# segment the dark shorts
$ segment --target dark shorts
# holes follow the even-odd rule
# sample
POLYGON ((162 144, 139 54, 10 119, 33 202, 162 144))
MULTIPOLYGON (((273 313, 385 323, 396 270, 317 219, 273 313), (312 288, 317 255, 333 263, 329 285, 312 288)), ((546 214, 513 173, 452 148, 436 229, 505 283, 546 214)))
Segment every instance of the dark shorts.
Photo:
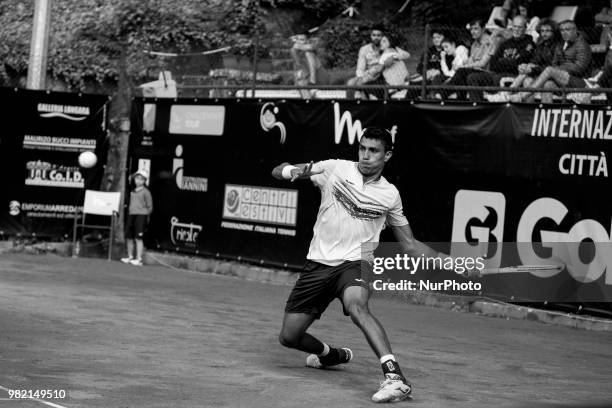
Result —
POLYGON ((567 87, 570 88, 585 88, 586 84, 584 78, 579 77, 571 75, 570 74, 567 87))
MULTIPOLYGON (((342 303, 342 296, 345 289, 351 286, 360 286, 368 289, 368 285, 362 277, 362 261, 355 261, 345 262, 337 266, 330 266, 314 262, 309 260, 305 265, 287 301, 285 311, 289 313, 299 313, 314 314, 318 319, 332 301, 337 297, 342 303)), ((344 314, 348 316, 347 310, 343 307, 344 314)))
POLYGON ((128 215, 126 227, 125 232, 125 239, 142 239, 148 223, 149 215, 143 215, 139 214, 133 215, 128 215))

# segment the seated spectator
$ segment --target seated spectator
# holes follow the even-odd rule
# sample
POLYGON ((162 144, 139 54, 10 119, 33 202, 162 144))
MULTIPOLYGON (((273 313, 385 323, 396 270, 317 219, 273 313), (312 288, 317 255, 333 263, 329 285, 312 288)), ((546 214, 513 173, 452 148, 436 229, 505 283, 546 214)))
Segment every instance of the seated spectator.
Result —
MULTIPOLYGON (((485 33, 482 19, 474 19, 468 25, 472 39, 472 42, 468 59, 461 68, 456 71, 452 79, 447 82, 450 85, 467 85, 467 76, 472 73, 488 69, 490 59, 495 50, 495 44, 489 35, 485 33)), ((457 94, 458 99, 466 99, 466 91, 459 91, 457 94)), ((443 91, 441 94, 447 97, 454 91, 443 91)))
POLYGON ((527 35, 531 36, 534 42, 537 42, 539 36, 538 29, 537 31, 540 21, 540 17, 531 15, 531 11, 529 3, 525 1, 518 3, 516 15, 519 15, 525 18, 527 22, 526 33, 527 35))
POLYGON ((607 49, 608 53, 606 57, 606 61, 604 62, 604 66, 607 66, 610 61, 608 61, 612 47, 612 43, 611 39, 612 35, 610 28, 611 23, 612 25, 612 0, 610 0, 608 6, 603 7, 601 11, 595 16, 595 23, 602 25, 602 30, 600 38, 600 42, 602 51, 607 49))
POLYGON ((429 82, 433 80, 437 76, 442 75, 441 64, 441 58, 440 54, 442 51, 442 42, 446 35, 440 30, 433 30, 432 35, 432 46, 425 51, 417 67, 417 72, 423 76, 423 78, 429 82), (425 60, 427 63, 427 72, 423 72, 425 60))
POLYGON ((523 84, 528 77, 532 78, 537 76, 542 72, 544 68, 552 64, 556 49, 561 45, 560 41, 558 28, 556 24, 553 20, 547 18, 541 20, 538 29, 539 39, 531 59, 528 63, 518 65, 518 75, 510 87, 515 88, 524 86, 523 84))
MULTIPOLYGON (((592 59, 590 46, 580 33, 578 33, 575 22, 570 20, 566 20, 560 23, 560 31, 563 42, 563 46, 557 48, 551 65, 546 67, 536 79, 528 78, 523 82, 525 87, 553 89, 560 87, 583 88, 588 86, 584 78, 588 75, 592 59)), ((533 101, 533 94, 530 92, 524 92, 519 95, 523 101, 533 101)), ((552 102, 552 95, 549 91, 542 94, 542 102, 548 103, 552 102)))
MULTIPOLYGON (((307 34, 300 34, 290 37, 293 41, 293 45, 290 51, 294 62, 294 68, 295 84, 299 86, 305 86, 319 84, 329 84, 329 74, 323 67, 321 62, 317 54, 317 50, 318 42, 314 39, 309 38, 307 34)), ((310 92, 306 90, 302 90, 303 97, 311 97, 310 92)))
MULTIPOLYGON (((432 44, 422 55, 416 70, 421 76, 420 81, 418 78, 411 80, 411 85, 416 85, 420 84, 424 81, 429 84, 434 83, 439 83, 444 81, 441 68, 441 62, 442 42, 446 36, 443 31, 434 29, 432 32, 432 44), (426 72, 423 72, 425 69, 426 64, 426 72)), ((409 90, 407 93, 407 99, 416 99, 419 95, 421 91, 413 90, 409 90)), ((447 64, 451 64, 453 58, 447 55, 447 64)))
MULTIPOLYGON (((526 25, 526 21, 524 17, 520 16, 516 16, 513 20, 512 24, 513 38, 500 43, 490 61, 489 70, 473 70, 463 73, 459 70, 449 84, 477 86, 500 86, 500 78, 511 76, 513 77, 518 75, 518 66, 529 61, 534 49, 534 45, 530 36, 525 35, 526 25), (454 78, 459 78, 456 82, 454 78)), ((472 101, 479 101, 483 99, 483 92, 478 90, 473 90, 468 92, 472 101)))
POLYGON ((594 18, 596 23, 607 25, 611 24, 612 22, 612 0, 608 1, 608 5, 603 7, 601 11, 597 14, 596 14, 594 18))
POLYGON ((402 85, 406 84, 409 73, 408 69, 404 61, 410 58, 410 54, 392 43, 388 36, 383 36, 380 43, 380 47, 382 54, 379 60, 379 64, 381 67, 383 77, 387 85, 402 85))
MULTIPOLYGON (((372 85, 385 84, 379 60, 381 55, 380 44, 383 34, 381 28, 372 28, 370 35, 370 42, 359 49, 356 71, 356 76, 350 79, 347 84, 350 85, 359 85, 368 84, 372 85)), ((382 91, 367 91, 370 93, 380 97, 384 94, 382 91)), ((346 95, 350 98, 354 97, 354 90, 349 90, 346 95)))
POLYGON ((468 55, 469 53, 468 49, 463 45, 457 45, 455 40, 451 38, 445 38, 442 43, 443 50, 441 53, 441 65, 442 75, 436 78, 444 77, 440 83, 444 82, 454 76, 457 70, 463 67, 469 59, 468 55), (451 64, 448 64, 447 60, 447 56, 452 58, 451 64))

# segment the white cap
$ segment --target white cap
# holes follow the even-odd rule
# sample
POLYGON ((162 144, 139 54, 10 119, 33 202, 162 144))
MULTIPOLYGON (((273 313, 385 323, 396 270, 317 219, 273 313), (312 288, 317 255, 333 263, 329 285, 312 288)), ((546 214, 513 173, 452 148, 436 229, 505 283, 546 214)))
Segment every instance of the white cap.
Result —
POLYGON ((134 177, 138 175, 139 175, 148 180, 149 179, 149 175, 147 171, 143 169, 139 169, 131 176, 134 177))

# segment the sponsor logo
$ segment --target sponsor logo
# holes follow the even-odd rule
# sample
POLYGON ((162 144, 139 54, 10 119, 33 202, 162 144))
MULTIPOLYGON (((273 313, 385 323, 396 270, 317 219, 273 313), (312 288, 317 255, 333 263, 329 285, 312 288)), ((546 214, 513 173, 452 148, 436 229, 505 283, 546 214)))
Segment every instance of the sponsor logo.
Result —
POLYGON ((567 138, 594 139, 612 140, 612 111, 608 110, 574 109, 568 108, 539 108, 534 111, 530 135, 538 137, 567 138))
MULTIPOLYGON (((605 285, 612 285, 612 231, 608 231, 601 223, 592 219, 580 219, 564 231, 554 228, 561 226, 569 213, 569 209, 559 200, 549 197, 543 197, 532 202, 524 209, 519 220, 516 232, 517 251, 521 265, 554 265, 563 264, 571 276, 578 282, 587 283, 597 280, 606 272, 605 285), (591 242, 592 253, 586 257, 580 246, 586 242, 591 242)), ((499 267, 501 259, 501 245, 491 257, 491 243, 502 242, 506 201, 502 193, 482 191, 460 190, 455 197, 455 206, 451 254, 455 255, 453 248, 462 242, 473 242, 478 244, 475 254, 487 258, 486 267, 499 267)), ((561 272, 563 268, 528 271, 533 275, 543 278, 551 277, 561 272)))
POLYGON ((391 360, 390 360, 385 363, 387 367, 390 371, 394 371, 396 370, 395 366, 391 360))
POLYGON ((559 171, 565 175, 585 175, 599 177, 608 177, 607 160, 604 152, 603 151, 598 155, 574 154, 567 153, 562 155, 559 160, 559 171))
POLYGON ((78 206, 58 204, 29 203, 22 203, 21 209, 27 217, 36 218, 59 218, 66 219, 73 218, 75 213, 77 210, 82 211, 82 206, 78 206))
MULTIPOLYGON (((568 214, 569 210, 563 203, 556 199, 548 197, 544 197, 536 200, 527 206, 522 214, 518 224, 516 242, 542 242, 541 246, 538 250, 530 245, 519 245, 518 251, 522 264, 536 264, 562 262, 567 266, 567 270, 574 279, 580 282, 587 283, 599 279, 605 270, 607 272, 605 281, 607 285, 612 285, 612 253, 610 249, 612 242, 612 238, 604 226, 595 220, 591 219, 585 219, 578 221, 565 232, 543 227, 543 220, 553 221, 555 226, 559 226, 568 214), (580 244, 590 239, 593 243, 594 254, 590 259, 583 259, 580 253, 580 244)), ((546 272, 532 272, 535 276, 545 277, 553 276, 560 271, 546 272)))
POLYGON ((19 215, 21 210, 21 206, 20 202, 16 201, 17 200, 13 200, 9 202, 9 213, 11 216, 15 216, 19 215))
POLYGON ((96 140, 94 139, 75 138, 67 137, 44 136, 32 135, 24 135, 23 145, 24 149, 67 151, 77 152, 88 151, 88 150, 93 151, 96 147, 96 140))
MULTIPOLYGON (((353 120, 352 116, 350 111, 345 111, 340 115, 340 105, 336 102, 333 107, 334 109, 334 135, 336 144, 340 144, 345 128, 347 133, 348 141, 350 145, 354 144, 355 140, 359 141, 364 129, 359 119, 353 120)), ((395 143, 395 137, 397 133, 397 126, 393 125, 390 131, 393 143, 395 143)))
POLYGON ((506 200, 502 193, 496 192, 465 190, 459 190, 455 197, 453 222, 451 255, 460 255, 456 253, 461 248, 461 256, 478 257, 486 258, 488 267, 498 267, 501 263, 501 251, 497 245, 503 241, 504 223, 506 200), (469 243, 474 249, 469 253, 464 253, 467 247, 459 243, 469 243))
POLYGON ((171 241, 174 245, 185 244, 192 246, 196 244, 197 239, 202 229, 201 225, 190 223, 181 223, 177 217, 172 217, 170 221, 170 233, 171 241))
POLYGON ((82 175, 77 167, 59 166, 48 162, 38 161, 31 161, 26 164, 27 173, 27 177, 25 180, 25 185, 38 186, 61 187, 72 188, 84 188, 84 180, 82 175))
POLYGON ((225 188, 223 215, 224 219, 240 220, 266 224, 270 224, 288 226, 296 226, 298 194, 297 190, 282 189, 240 185, 231 185, 227 184, 225 188))
POLYGON ((172 105, 170 111, 169 133, 174 134, 202 135, 207 136, 222 136, 224 130, 225 110, 225 106, 219 105, 172 105))
POLYGON ((279 108, 275 104, 271 102, 266 102, 262 107, 260 113, 260 125, 263 130, 267 132, 271 132, 275 128, 279 128, 280 138, 280 144, 284 144, 286 140, 286 127, 282 122, 278 121, 276 116, 279 112, 279 108))
POLYGON ((90 108, 86 106, 79 106, 61 105, 40 103, 36 106, 40 116, 44 118, 61 118, 73 121, 81 121, 87 118, 90 114, 90 108))
POLYGON ((176 184, 179 190, 199 192, 206 192, 208 188, 208 179, 206 178, 187 176, 184 175, 184 159, 182 159, 183 149, 182 145, 177 145, 175 151, 175 157, 173 160, 173 167, 172 171, 174 175, 176 184))

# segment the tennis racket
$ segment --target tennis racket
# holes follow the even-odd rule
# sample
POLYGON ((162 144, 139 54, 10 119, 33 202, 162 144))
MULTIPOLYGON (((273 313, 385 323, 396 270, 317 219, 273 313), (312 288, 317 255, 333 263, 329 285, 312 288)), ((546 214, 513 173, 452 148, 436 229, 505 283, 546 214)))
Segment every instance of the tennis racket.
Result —
POLYGON ((522 273, 542 271, 552 272, 556 273, 559 272, 565 268, 565 265, 553 264, 548 265, 525 265, 511 266, 499 268, 486 268, 480 271, 480 275, 498 274, 517 273, 522 273))

